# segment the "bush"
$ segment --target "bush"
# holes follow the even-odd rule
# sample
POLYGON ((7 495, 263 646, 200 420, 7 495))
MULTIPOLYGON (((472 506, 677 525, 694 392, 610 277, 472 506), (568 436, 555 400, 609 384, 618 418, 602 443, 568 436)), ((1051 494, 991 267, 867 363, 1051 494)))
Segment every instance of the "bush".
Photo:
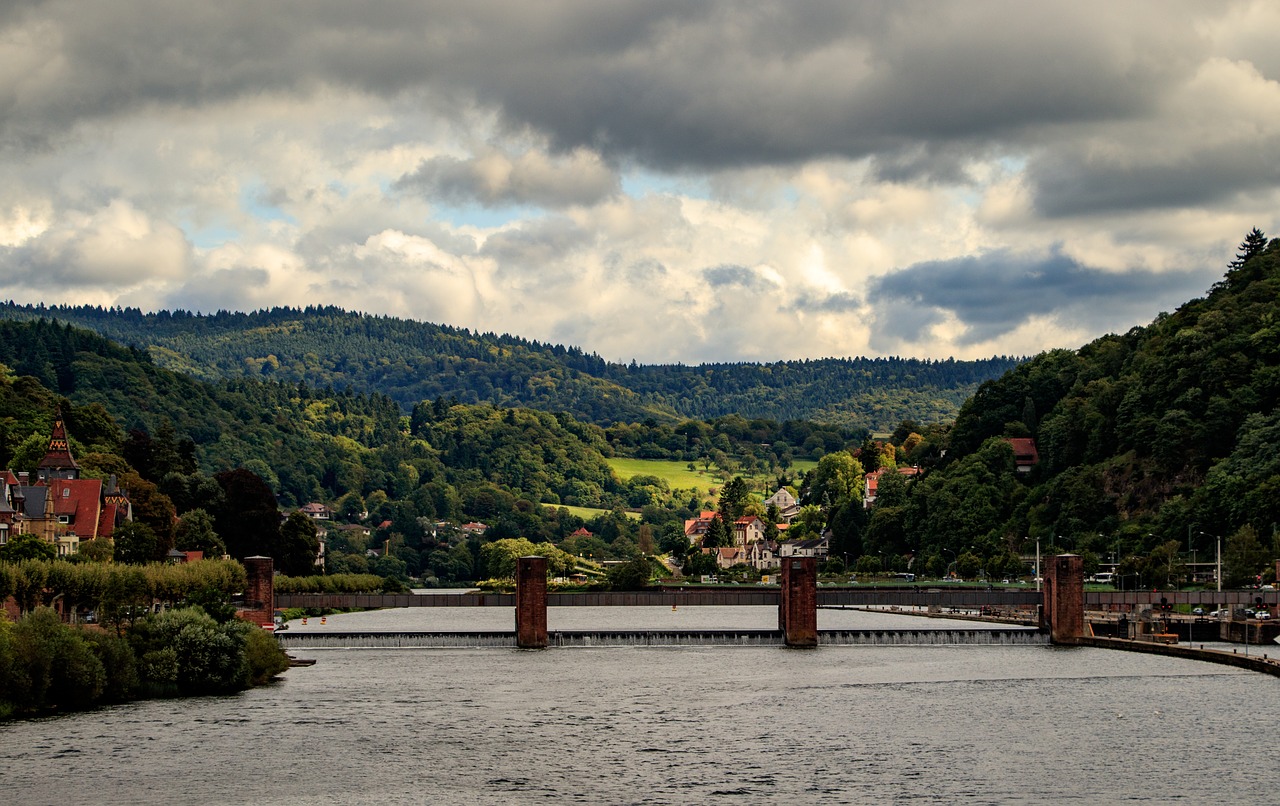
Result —
POLYGON ((610 589, 620 591, 631 591, 644 589, 648 584, 652 575, 652 567, 648 558, 640 557, 612 568, 606 573, 610 589))
POLYGON ((102 692, 102 701, 110 703, 126 702, 137 696, 139 681, 134 655, 126 639, 114 633, 97 630, 85 630, 83 634, 90 648, 102 664, 106 673, 106 683, 102 692))
POLYGON ((263 629, 251 629, 246 636, 246 657, 249 668, 250 681, 252 685, 263 685, 289 668, 289 658, 279 645, 275 638, 263 629))
POLYGON ((14 710, 38 711, 53 708, 83 709, 92 706, 99 698, 106 684, 106 672, 80 631, 62 624, 55 611, 42 606, 21 619, 11 630, 11 655, 8 662, 11 679, 6 681, 3 689, 14 710))
POLYGON ((145 617, 129 633, 130 641, 140 662, 139 672, 144 689, 159 695, 176 692, 185 695, 228 693, 244 689, 250 685, 249 665, 246 656, 246 634, 253 626, 237 621, 220 625, 200 608, 183 608, 145 617))

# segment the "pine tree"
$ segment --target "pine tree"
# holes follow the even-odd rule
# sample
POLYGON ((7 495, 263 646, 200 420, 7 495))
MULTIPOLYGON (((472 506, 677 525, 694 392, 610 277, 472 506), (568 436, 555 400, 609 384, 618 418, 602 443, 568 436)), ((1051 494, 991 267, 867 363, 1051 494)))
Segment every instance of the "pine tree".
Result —
POLYGON ((1267 245, 1267 239, 1262 231, 1255 226, 1240 245, 1234 260, 1229 263, 1229 268, 1234 269, 1240 268, 1249 260, 1263 252, 1267 245))
POLYGON ((720 516, 716 515, 712 520, 703 538, 702 544, 704 548, 732 547, 733 541, 732 533, 720 516))

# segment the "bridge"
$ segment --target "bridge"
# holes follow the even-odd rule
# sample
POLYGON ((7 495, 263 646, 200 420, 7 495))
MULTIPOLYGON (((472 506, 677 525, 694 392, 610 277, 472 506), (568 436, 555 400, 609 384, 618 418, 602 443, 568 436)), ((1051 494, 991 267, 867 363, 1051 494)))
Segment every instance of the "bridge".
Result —
MULTIPOLYGON (((1086 620, 1085 610, 1131 614, 1179 605, 1234 609, 1262 603, 1273 608, 1280 602, 1276 591, 1259 591, 1084 591, 1081 559, 1072 554, 1049 559, 1043 590, 906 587, 818 587, 813 558, 793 558, 784 563, 781 587, 674 588, 629 592, 553 593, 547 591, 545 559, 534 557, 519 558, 515 593, 337 594, 275 594, 251 571, 251 590, 257 584, 258 606, 268 613, 266 606, 332 609, 368 609, 430 607, 495 607, 515 609, 515 631, 334 633, 295 632, 279 636, 285 646, 513 646, 523 648, 562 646, 725 644, 812 647, 820 644, 907 643, 1031 643, 1094 644, 1115 639, 1095 638, 1086 620), (609 630, 547 631, 547 607, 656 606, 701 606, 749 605, 778 607, 779 630, 609 630), (953 630, 817 630, 818 608, 860 608, 938 613, 983 611, 1004 615, 1006 623, 983 629, 953 630)), ((1252 634, 1253 643, 1263 641, 1262 624, 1252 634)))
MULTIPOLYGON (((817 607, 846 607, 972 610, 987 608, 1035 610, 1042 602, 1043 594, 1035 590, 909 587, 860 587, 820 587, 816 589, 817 607)), ((548 607, 591 606, 778 606, 781 596, 779 588, 742 586, 710 588, 677 587, 633 592, 546 593, 548 607)), ((370 609, 432 607, 515 607, 515 593, 439 593, 409 594, 275 594, 277 608, 328 609, 370 609)), ((1220 607, 1230 609, 1256 606, 1258 600, 1274 609, 1280 601, 1280 591, 1235 590, 1231 591, 1083 591, 1085 610, 1134 612, 1161 604, 1163 599, 1174 605, 1198 606, 1210 610, 1220 607)))

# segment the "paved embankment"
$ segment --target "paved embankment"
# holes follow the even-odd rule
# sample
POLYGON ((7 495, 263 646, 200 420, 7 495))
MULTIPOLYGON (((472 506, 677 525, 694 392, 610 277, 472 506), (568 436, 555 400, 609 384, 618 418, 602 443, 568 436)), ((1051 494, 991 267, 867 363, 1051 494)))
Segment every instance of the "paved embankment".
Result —
POLYGON ((1264 656, 1260 649, 1256 654, 1245 655, 1241 652, 1201 649, 1188 646, 1160 644, 1152 642, 1123 639, 1095 637, 1084 637, 1076 640, 1077 645, 1112 649, 1185 658, 1233 666, 1280 677, 1280 660, 1264 656))

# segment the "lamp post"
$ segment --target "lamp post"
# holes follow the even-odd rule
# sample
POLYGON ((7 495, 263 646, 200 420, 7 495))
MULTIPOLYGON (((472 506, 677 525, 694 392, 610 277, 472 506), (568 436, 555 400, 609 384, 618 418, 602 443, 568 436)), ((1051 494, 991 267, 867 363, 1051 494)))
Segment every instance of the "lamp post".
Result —
POLYGON ((1211 537, 1215 537, 1217 546, 1215 569, 1216 588, 1219 593, 1222 589, 1221 566, 1221 536, 1213 535, 1203 532, 1199 532, 1200 535, 1211 537))
POLYGON ((953 559, 952 563, 948 565, 947 570, 950 571, 951 567, 958 564, 958 558, 955 552, 949 549, 944 548, 940 550, 947 553, 952 555, 953 559))

